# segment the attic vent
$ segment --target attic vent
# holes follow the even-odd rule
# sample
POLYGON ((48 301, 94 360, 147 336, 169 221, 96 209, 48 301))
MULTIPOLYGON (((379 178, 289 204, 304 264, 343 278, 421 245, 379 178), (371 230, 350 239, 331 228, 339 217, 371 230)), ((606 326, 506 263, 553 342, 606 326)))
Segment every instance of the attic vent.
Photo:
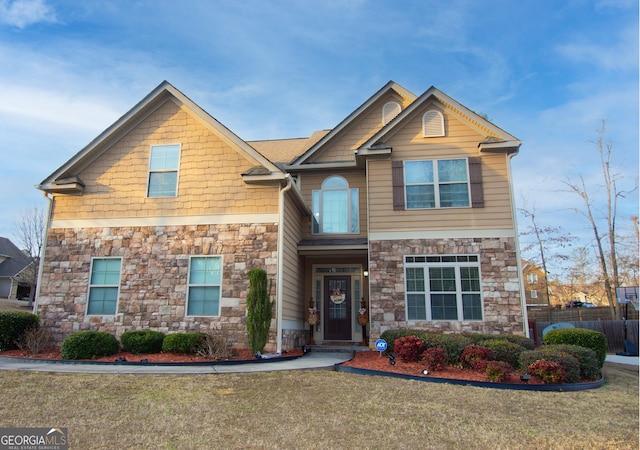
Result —
POLYGON ((401 112, 401 107, 399 103, 395 102, 388 102, 383 106, 382 113, 382 122, 384 126, 388 123, 396 116, 401 112))
POLYGON ((438 111, 432 110, 426 112, 423 116, 423 137, 434 137, 445 136, 444 122, 444 118, 442 113, 438 111))

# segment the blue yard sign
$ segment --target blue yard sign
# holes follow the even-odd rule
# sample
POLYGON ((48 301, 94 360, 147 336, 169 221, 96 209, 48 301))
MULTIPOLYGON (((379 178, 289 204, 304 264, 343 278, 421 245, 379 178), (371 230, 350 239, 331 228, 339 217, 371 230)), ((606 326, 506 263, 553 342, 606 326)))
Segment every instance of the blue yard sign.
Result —
POLYGON ((387 342, 383 339, 378 339, 375 344, 377 350, 381 352, 385 351, 387 348, 387 342))

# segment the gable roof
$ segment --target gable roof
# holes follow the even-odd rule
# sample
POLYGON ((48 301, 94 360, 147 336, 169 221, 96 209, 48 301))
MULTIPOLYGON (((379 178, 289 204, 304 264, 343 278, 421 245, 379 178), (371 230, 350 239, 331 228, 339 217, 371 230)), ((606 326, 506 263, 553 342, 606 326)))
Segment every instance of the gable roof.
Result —
POLYGON ((459 118, 473 126, 488 133, 487 139, 483 140, 479 145, 481 151, 500 151, 517 152, 521 142, 516 138, 490 122, 478 114, 464 106, 441 91, 432 86, 369 139, 361 145, 360 149, 367 150, 374 149, 377 147, 384 146, 384 141, 397 132, 402 126, 401 124, 409 117, 414 116, 419 109, 430 102, 436 101, 443 106, 449 106, 459 113, 459 118))
POLYGON ((11 242, 8 238, 0 237, 0 256, 7 258, 0 263, 0 277, 14 277, 32 263, 32 259, 11 242))
POLYGON ((319 131, 315 131, 311 136, 303 138, 297 138, 273 140, 250 141, 246 142, 256 149, 274 163, 287 163, 303 153, 318 142, 322 138, 328 134, 331 130, 323 130, 319 131))
POLYGON ((277 177, 284 178, 284 172, 258 151, 227 128, 167 81, 164 81, 132 108, 54 172, 42 181, 37 188, 47 192, 81 194, 83 186, 82 181, 78 179, 77 173, 109 148, 142 121, 168 101, 172 100, 188 107, 202 124, 220 136, 231 146, 240 150, 253 159, 269 173, 278 173, 277 177))
POLYGON ((290 166, 298 166, 307 162, 328 143, 338 135, 343 130, 356 120, 374 103, 389 92, 393 91, 410 100, 414 101, 416 97, 415 95, 393 81, 390 81, 386 84, 343 120, 334 128, 308 149, 301 155, 290 162, 290 166))

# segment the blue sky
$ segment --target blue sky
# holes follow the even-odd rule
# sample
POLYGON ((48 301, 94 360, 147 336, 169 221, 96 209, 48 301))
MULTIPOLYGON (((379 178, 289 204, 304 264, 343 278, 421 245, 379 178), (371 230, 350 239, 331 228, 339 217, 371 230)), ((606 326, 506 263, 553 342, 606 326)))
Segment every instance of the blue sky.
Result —
MULTIPOLYGON (((12 227, 26 208, 46 204, 36 185, 166 79, 245 140, 309 136, 314 130, 332 128, 390 79, 419 95, 433 85, 523 141, 520 154, 512 161, 517 203, 525 197, 544 225, 558 225, 589 242, 588 224, 570 208, 580 205, 577 197, 560 192, 562 178, 584 175, 598 197, 599 158, 593 142, 603 119, 607 121, 607 137, 614 145, 616 166, 632 187, 638 175, 638 0, 544 0, 515 2, 511 0, 388 1, 374 0, 243 0, 179 1, 151 0, 106 1, 0 0, 0 169, 1 236, 11 236, 12 227)), ((638 193, 631 194, 620 206, 620 226, 631 227, 630 215, 638 214, 638 193)))

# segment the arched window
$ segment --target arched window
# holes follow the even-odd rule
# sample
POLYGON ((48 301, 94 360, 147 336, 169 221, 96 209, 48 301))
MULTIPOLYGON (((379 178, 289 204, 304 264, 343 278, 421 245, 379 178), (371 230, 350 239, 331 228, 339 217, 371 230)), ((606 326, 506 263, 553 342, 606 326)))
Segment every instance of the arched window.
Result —
POLYGON ((440 112, 435 110, 431 110, 426 112, 423 116, 422 122, 423 126, 423 137, 436 137, 445 136, 444 119, 443 114, 440 112))
POLYGON ((350 188, 346 179, 340 176, 330 176, 324 180, 320 190, 313 190, 312 195, 313 227, 313 234, 350 234, 359 233, 359 196, 357 188, 350 188))
POLYGON ((396 116, 401 112, 401 107, 399 103, 395 102, 388 102, 383 106, 382 113, 382 122, 384 126, 388 123, 396 116))

